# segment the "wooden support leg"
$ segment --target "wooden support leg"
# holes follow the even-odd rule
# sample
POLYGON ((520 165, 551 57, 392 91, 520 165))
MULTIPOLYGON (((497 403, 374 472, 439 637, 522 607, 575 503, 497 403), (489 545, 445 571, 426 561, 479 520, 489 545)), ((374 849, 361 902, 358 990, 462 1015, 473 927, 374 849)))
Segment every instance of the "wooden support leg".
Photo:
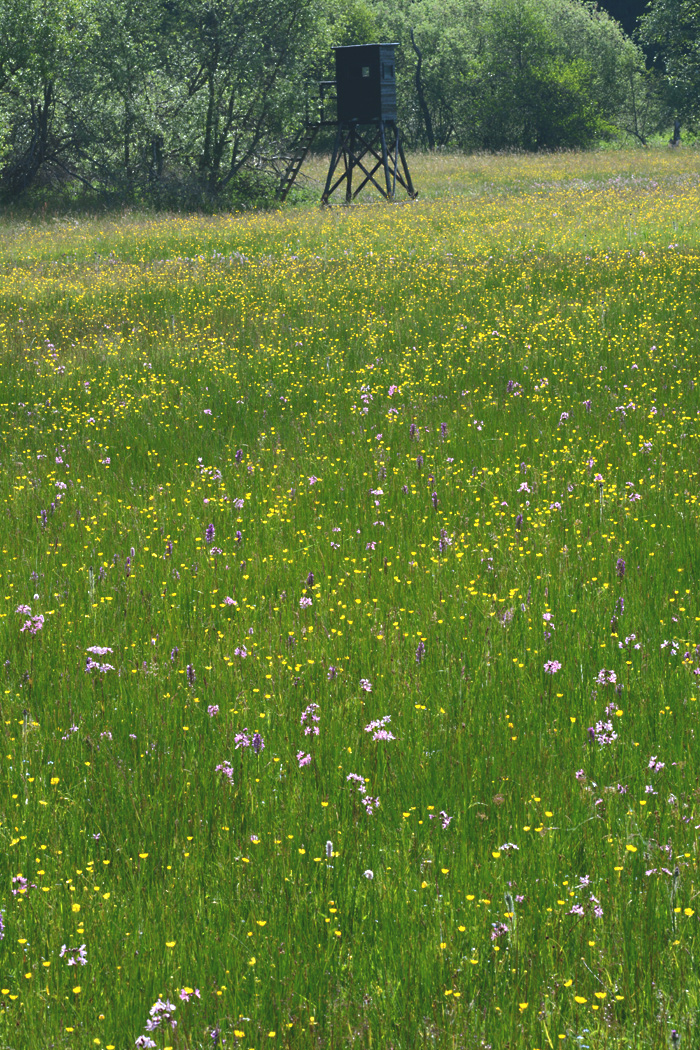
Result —
POLYGON ((339 124, 336 136, 332 155, 325 186, 321 201, 322 205, 327 205, 329 196, 331 191, 332 180, 338 161, 340 155, 343 136, 343 127, 339 124))

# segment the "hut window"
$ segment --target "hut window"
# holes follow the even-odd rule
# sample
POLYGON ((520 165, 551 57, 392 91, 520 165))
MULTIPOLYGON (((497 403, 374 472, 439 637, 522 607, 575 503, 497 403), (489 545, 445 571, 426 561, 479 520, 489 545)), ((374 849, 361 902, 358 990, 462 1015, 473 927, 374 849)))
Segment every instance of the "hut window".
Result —
POLYGON ((370 76, 370 67, 368 66, 363 66, 362 69, 362 77, 365 78, 369 78, 370 76))
POLYGON ((393 65, 389 64, 383 64, 383 79, 393 79, 394 73, 393 65))

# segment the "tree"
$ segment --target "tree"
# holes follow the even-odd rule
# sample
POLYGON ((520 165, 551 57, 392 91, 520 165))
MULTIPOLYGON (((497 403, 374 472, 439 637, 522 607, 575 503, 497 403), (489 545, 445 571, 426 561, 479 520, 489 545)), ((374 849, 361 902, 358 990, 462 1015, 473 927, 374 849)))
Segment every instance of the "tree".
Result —
POLYGON ((696 121, 700 108, 700 0, 651 0, 648 11, 640 20, 640 38, 645 45, 657 48, 663 66, 668 87, 668 100, 669 114, 675 112, 682 119, 692 125, 696 121))

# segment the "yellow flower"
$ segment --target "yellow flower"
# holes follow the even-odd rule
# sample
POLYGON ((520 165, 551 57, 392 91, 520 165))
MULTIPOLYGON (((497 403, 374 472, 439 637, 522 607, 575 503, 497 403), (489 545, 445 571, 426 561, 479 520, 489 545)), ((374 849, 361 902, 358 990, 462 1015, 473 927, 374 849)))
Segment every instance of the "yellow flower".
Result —
POLYGON ((72 911, 75 913, 79 912, 82 906, 78 903, 73 903, 72 906, 72 911))
POLYGON ((79 985, 75 985, 72 990, 75 995, 80 994, 81 990, 81 986, 79 985))
POLYGON ((176 943, 177 942, 173 940, 173 941, 166 942, 166 946, 170 948, 174 947, 176 943))
POLYGON ((583 1004, 587 1002, 587 1000, 585 997, 579 996, 578 995, 574 997, 575 1002, 580 1003, 578 1004, 583 1004))

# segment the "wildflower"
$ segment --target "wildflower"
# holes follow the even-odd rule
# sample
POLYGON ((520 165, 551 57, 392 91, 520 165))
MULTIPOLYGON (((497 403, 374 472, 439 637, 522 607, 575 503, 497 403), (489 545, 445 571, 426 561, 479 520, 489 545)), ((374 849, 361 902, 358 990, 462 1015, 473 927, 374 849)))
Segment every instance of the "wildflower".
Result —
POLYGON ((209 705, 207 709, 208 715, 213 718, 219 713, 219 705, 209 705))
POLYGON ((33 636, 43 629, 44 623, 44 616, 40 614, 26 621, 20 629, 20 634, 26 631, 33 636))
POLYGON ((415 659, 417 664, 421 663, 425 654, 425 643, 421 640, 418 645, 415 655, 415 659))
POLYGON ((208 525, 205 534, 205 541, 209 546, 213 543, 215 535, 215 528, 213 523, 208 525))
POLYGON ((254 754, 259 755, 265 747, 264 739, 260 733, 256 731, 253 733, 251 745, 253 750, 254 754))
POLYGON ((374 877, 374 872, 370 869, 366 869, 363 873, 363 875, 366 879, 371 881, 374 877))
POLYGON ((308 477, 308 481, 310 486, 314 485, 318 482, 318 478, 312 475, 312 476, 308 477))
POLYGON ((229 762, 227 761, 223 763, 216 766, 215 771, 220 772, 227 778, 230 784, 234 783, 233 782, 233 769, 229 762))
POLYGON ((192 664, 188 664, 186 668, 186 677, 188 685, 190 688, 194 687, 196 676, 195 670, 192 664))
POLYGON ((295 754, 300 768, 301 768, 307 765, 311 762, 311 753, 305 754, 301 749, 295 754))
POLYGON ((299 601, 300 608, 306 608, 312 606, 312 599, 307 596, 302 596, 299 601))
POLYGON ((438 496, 436 491, 434 491, 431 495, 432 504, 434 509, 437 510, 438 500, 438 496))
POLYGON ((618 558, 616 565, 616 574, 618 579, 622 580, 625 574, 626 564, 622 558, 618 558))
POLYGON ((328 669, 327 676, 328 681, 334 680, 337 676, 337 668, 331 664, 328 669))
POLYGON ((441 810, 439 814, 443 830, 447 829, 453 818, 452 816, 448 816, 444 810, 441 810))
POLYGON ((183 987, 178 995, 180 999, 185 1002, 189 1002, 193 996, 201 999, 201 994, 199 989, 193 989, 189 987, 183 987))
POLYGON ((332 858, 333 850, 333 844, 331 840, 328 840, 326 843, 325 850, 326 856, 328 859, 332 858))
POLYGON ((171 651, 170 655, 171 663, 174 663, 179 653, 179 649, 176 645, 171 651))
POLYGON ((360 688, 364 691, 368 693, 372 691, 372 683, 368 680, 364 678, 360 680, 360 688))
POLYGON ((234 738, 235 749, 244 749, 250 746, 251 741, 246 727, 242 732, 237 733, 234 738))
POLYGON ((562 665, 559 661, 551 660, 544 663, 544 671, 546 674, 553 675, 561 669, 562 665))

